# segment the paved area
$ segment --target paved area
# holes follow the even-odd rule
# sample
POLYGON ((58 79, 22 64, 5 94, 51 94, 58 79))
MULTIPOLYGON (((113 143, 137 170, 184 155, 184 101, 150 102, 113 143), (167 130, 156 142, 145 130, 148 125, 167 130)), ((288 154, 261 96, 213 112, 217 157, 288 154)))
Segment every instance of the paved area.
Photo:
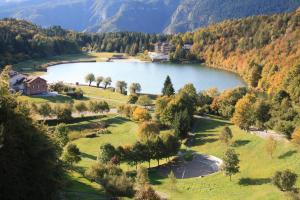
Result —
POLYGON ((176 178, 181 179, 199 177, 206 176, 215 172, 219 171, 222 164, 222 160, 213 156, 207 155, 203 155, 194 153, 193 156, 193 160, 191 161, 184 161, 183 157, 179 157, 171 163, 161 166, 157 169, 161 175, 166 176, 170 173, 171 169, 176 177, 176 178))

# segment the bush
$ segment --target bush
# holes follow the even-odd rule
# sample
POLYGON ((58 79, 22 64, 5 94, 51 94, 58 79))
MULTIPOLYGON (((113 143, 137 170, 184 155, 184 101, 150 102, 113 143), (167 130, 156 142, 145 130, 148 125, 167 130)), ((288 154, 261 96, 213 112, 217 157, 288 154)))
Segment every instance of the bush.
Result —
POLYGON ((111 131, 107 129, 101 129, 99 130, 98 130, 96 134, 99 134, 97 135, 102 134, 111 134, 111 131))
POLYGON ((85 172, 85 176, 91 180, 95 181, 101 184, 107 193, 108 193, 115 197, 131 197, 134 195, 134 191, 133 186, 134 184, 132 179, 126 176, 126 175, 118 166, 110 164, 105 165, 101 163, 97 163, 93 165, 85 172))
POLYGON ((277 187, 282 191, 289 191, 293 190, 293 188, 296 182, 297 178, 297 174, 294 173, 289 170, 285 170, 283 171, 277 171, 274 176, 272 180, 273 184, 277 187))
POLYGON ((143 95, 139 97, 136 103, 139 105, 143 106, 147 106, 152 104, 152 101, 148 95, 143 95))
POLYGON ((132 115, 132 118, 136 121, 141 121, 139 122, 148 121, 151 119, 151 116, 147 109, 145 109, 137 107, 134 111, 132 115))
POLYGON ((193 159, 193 153, 189 151, 185 153, 183 157, 185 161, 192 161, 193 159))
POLYGON ((138 96, 136 95, 129 95, 128 103, 131 104, 135 104, 138 100, 138 96))
POLYGON ((63 122, 69 122, 73 119, 72 114, 72 107, 70 105, 66 105, 62 107, 61 106, 57 106, 55 109, 55 113, 57 117, 57 120, 63 122))
POLYGON ((83 97, 83 91, 79 88, 78 88, 74 91, 72 91, 66 92, 66 95, 70 96, 72 98, 78 99, 82 99, 83 97))
POLYGON ((116 197, 133 197, 134 193, 134 189, 133 188, 134 184, 132 179, 128 177, 124 174, 123 174, 119 176, 115 176, 109 175, 111 176, 106 176, 103 182, 103 186, 106 192, 116 197))

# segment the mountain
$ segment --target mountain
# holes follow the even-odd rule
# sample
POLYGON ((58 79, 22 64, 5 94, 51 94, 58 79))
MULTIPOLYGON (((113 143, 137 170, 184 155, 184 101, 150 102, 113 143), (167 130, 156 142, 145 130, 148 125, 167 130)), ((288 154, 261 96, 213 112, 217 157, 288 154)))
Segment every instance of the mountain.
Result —
POLYGON ((199 27, 222 21, 228 19, 239 18, 256 15, 269 14, 287 12, 294 10, 300 5, 300 0, 109 0, 63 0, 7 0, 0 3, 0 18, 8 17, 25 19, 45 27, 55 25, 59 25, 64 28, 78 31, 101 32, 130 31, 153 33, 171 33, 192 31, 199 27))

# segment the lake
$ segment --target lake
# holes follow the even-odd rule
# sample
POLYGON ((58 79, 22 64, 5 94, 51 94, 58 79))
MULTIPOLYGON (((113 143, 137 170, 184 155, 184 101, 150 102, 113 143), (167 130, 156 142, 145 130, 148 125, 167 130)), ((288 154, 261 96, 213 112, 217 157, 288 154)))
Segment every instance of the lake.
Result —
POLYGON ((193 83, 197 90, 199 91, 215 87, 222 91, 227 89, 246 85, 242 78, 235 74, 227 71, 211 68, 204 65, 196 64, 179 64, 159 63, 133 62, 115 61, 113 62, 102 62, 80 63, 63 64, 49 67, 46 75, 41 76, 50 83, 61 81, 74 84, 78 82, 82 84, 85 83, 84 78, 88 73, 92 73, 96 76, 111 77, 113 82, 111 86, 115 86, 116 81, 121 80, 126 81, 129 87, 132 82, 140 83, 142 88, 142 93, 160 94, 166 76, 169 75, 176 91, 188 83, 193 83))

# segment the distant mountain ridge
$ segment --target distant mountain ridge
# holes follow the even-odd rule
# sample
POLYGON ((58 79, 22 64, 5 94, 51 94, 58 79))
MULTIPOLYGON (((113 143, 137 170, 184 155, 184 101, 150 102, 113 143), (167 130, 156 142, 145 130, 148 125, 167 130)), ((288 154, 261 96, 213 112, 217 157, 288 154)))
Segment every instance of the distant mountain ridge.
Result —
POLYGON ((133 31, 137 32, 158 33, 172 33, 192 31, 199 27, 222 21, 228 19, 239 18, 256 15, 279 13, 292 11, 300 6, 300 0, 108 0, 17 0, 9 0, 11 1, 0 2, 0 18, 8 17, 25 19, 45 27, 55 25, 59 25, 64 28, 78 31, 99 32, 133 31))

